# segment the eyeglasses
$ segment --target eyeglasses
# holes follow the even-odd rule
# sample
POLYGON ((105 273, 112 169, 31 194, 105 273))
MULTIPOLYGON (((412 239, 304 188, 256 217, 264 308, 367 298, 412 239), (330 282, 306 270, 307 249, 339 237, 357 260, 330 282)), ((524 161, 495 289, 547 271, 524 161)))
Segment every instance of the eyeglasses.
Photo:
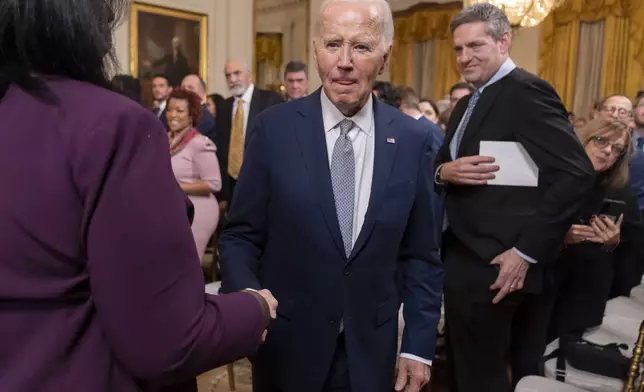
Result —
POLYGON ((601 136, 596 136, 591 139, 595 144, 595 145, 601 149, 603 149, 610 145, 611 151, 615 156, 620 157, 624 155, 626 151, 626 147, 622 145, 610 143, 609 139, 601 136))
POLYGON ((603 112, 612 114, 616 112, 618 116, 618 117, 625 118, 629 117, 632 115, 632 111, 624 108, 620 108, 613 106, 603 106, 602 109, 603 112))

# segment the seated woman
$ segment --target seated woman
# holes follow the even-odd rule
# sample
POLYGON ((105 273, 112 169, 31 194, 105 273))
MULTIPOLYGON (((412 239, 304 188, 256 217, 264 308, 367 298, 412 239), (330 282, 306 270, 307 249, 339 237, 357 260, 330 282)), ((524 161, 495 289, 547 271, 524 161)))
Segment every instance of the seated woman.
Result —
POLYGON ((626 125, 618 121, 598 117, 576 130, 597 173, 595 186, 579 214, 579 223, 572 226, 565 237, 563 250, 555 266, 555 295, 551 298, 549 340, 560 338, 560 344, 563 348, 567 343, 579 340, 586 329, 601 324, 606 303, 611 288, 615 256, 613 252, 628 233, 623 231, 623 222, 636 222, 640 220, 639 214, 628 185, 628 164, 632 149, 631 136, 626 125), (627 204, 623 214, 614 220, 608 216, 599 214, 606 199, 622 201, 627 204))
POLYGON ((180 88, 173 90, 168 99, 166 115, 169 129, 171 163, 174 174, 181 187, 190 199, 194 206, 194 216, 192 224, 192 231, 199 256, 203 258, 206 247, 218 224, 219 216, 218 202, 213 194, 221 189, 221 175, 215 146, 211 140, 200 134, 196 128, 199 124, 202 108, 199 97, 195 94, 180 88))

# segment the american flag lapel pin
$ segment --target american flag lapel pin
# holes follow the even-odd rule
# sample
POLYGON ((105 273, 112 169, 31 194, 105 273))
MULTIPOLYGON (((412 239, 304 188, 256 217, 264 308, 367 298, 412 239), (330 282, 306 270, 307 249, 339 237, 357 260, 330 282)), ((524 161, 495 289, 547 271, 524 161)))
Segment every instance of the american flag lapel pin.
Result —
POLYGON ((395 138, 390 138, 392 137, 388 138, 387 137, 386 142, 389 144, 394 144, 396 143, 395 138))

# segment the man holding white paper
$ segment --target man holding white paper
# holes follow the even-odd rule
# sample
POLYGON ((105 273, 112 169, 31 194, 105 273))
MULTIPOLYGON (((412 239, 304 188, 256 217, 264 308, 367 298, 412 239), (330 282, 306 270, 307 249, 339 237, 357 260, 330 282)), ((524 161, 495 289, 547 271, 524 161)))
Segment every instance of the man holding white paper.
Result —
POLYGON ((436 160, 435 179, 438 191, 445 193, 448 226, 444 236, 443 251, 445 270, 445 301, 448 338, 454 367, 455 389, 460 392, 478 391, 483 384, 488 391, 507 392, 513 390, 508 377, 506 358, 510 355, 514 385, 524 375, 539 374, 545 339, 545 325, 539 312, 541 294, 549 292, 548 264, 555 261, 564 237, 593 182, 594 170, 567 118, 567 112, 553 88, 543 80, 515 66, 508 54, 512 33, 510 23, 501 9, 489 4, 476 4, 461 11, 451 23, 457 62, 464 79, 477 89, 459 101, 448 124, 445 140, 436 160))

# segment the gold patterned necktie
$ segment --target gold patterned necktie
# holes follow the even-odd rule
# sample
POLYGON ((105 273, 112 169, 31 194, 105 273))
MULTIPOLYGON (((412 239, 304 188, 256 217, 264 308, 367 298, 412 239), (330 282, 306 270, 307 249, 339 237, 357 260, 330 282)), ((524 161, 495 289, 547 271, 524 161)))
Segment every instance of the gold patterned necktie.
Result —
POLYGON ((233 179, 237 180, 243 162, 244 144, 244 134, 243 130, 244 126, 244 101, 239 98, 237 105, 232 124, 229 150, 228 165, 228 173, 233 179))

